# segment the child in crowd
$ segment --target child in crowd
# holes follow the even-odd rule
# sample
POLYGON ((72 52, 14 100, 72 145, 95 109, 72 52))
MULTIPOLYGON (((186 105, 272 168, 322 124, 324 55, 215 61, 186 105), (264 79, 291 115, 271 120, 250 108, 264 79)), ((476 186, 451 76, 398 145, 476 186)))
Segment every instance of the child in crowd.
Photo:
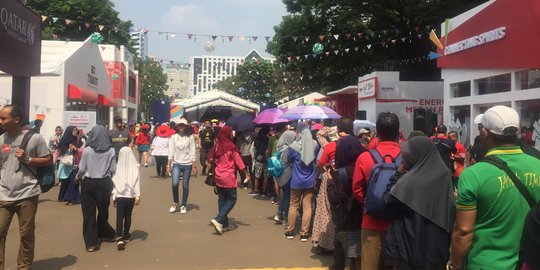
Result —
POLYGON ((116 228, 116 234, 117 250, 124 250, 131 237, 129 232, 131 224, 131 218, 134 205, 139 205, 140 201, 140 184, 139 165, 130 147, 122 147, 119 153, 116 172, 112 179, 114 184, 114 188, 112 193, 114 204, 117 209, 116 228))

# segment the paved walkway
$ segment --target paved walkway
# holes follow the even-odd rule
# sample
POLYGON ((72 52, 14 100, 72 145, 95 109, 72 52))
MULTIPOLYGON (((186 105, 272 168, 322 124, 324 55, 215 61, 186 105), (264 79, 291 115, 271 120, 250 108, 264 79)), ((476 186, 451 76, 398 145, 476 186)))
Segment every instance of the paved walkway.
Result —
MULTIPOLYGON (((155 167, 142 168, 142 203, 135 208, 133 215, 132 233, 133 239, 124 251, 117 251, 114 243, 103 243, 99 252, 86 253, 82 237, 82 217, 80 205, 68 206, 56 201, 58 186, 41 196, 37 214, 36 247, 34 269, 52 270, 57 269, 249 269, 253 268, 274 269, 326 269, 332 262, 331 257, 311 254, 311 242, 300 242, 298 237, 290 241, 283 237, 284 230, 283 226, 275 225, 272 218, 276 210, 268 201, 251 198, 246 190, 238 190, 238 201, 230 216, 233 230, 218 236, 208 222, 217 213, 217 198, 210 187, 203 184, 204 178, 200 176, 191 179, 187 214, 173 213, 168 212, 172 199, 170 178, 163 180, 155 177, 155 167)), ((17 217, 15 217, 10 227, 6 247, 6 269, 16 269, 16 259, 19 241, 17 217)), ((115 210, 111 204, 109 221, 114 228, 115 210)))

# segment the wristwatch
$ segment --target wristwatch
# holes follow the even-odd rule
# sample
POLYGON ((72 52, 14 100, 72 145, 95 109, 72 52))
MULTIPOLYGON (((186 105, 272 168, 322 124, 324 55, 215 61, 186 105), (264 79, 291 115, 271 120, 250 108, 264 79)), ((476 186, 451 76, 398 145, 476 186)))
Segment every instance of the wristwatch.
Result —
POLYGON ((23 159, 23 161, 25 164, 30 164, 32 160, 32 158, 28 156, 24 156, 26 157, 23 159))

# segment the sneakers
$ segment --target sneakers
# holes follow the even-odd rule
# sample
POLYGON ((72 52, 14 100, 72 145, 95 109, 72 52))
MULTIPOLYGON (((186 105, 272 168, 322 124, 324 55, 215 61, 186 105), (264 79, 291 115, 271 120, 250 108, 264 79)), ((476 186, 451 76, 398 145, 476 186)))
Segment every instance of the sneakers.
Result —
POLYGON ((289 231, 286 231, 284 234, 284 236, 288 239, 293 239, 294 237, 294 236, 293 232, 289 231))
POLYGON ((117 246, 117 250, 119 250, 120 251, 125 249, 125 242, 122 240, 118 240, 116 246, 117 246))
POLYGON ((302 235, 300 235, 300 241, 305 242, 307 242, 309 238, 310 237, 306 234, 302 235))
POLYGON ((283 222, 282 221, 282 219, 280 215, 277 214, 273 216, 275 217, 273 218, 274 220, 275 221, 279 223, 283 222))
POLYGON ((255 196, 259 195, 259 192, 258 192, 252 191, 254 192, 251 192, 247 195, 251 196, 255 196))
POLYGON ((216 233, 220 234, 219 235, 223 234, 223 225, 218 222, 217 220, 213 219, 211 220, 210 221, 211 225, 213 225, 215 229, 216 233))
POLYGON ((170 213, 174 213, 178 211, 178 206, 179 205, 175 204, 174 205, 170 207, 169 211, 170 213))
POLYGON ((99 244, 94 246, 93 246, 86 249, 88 253, 89 252, 94 252, 99 250, 100 249, 100 245, 99 244))
POLYGON ((185 206, 181 206, 180 209, 180 213, 182 214, 186 214, 187 212, 187 210, 185 206))

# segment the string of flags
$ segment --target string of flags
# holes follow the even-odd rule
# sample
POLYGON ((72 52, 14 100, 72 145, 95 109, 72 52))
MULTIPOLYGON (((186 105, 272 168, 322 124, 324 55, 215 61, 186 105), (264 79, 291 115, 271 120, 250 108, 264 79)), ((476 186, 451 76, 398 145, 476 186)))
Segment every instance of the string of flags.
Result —
MULTIPOLYGON (((156 33, 161 36, 165 36, 166 39, 172 39, 178 36, 184 36, 189 40, 197 42, 197 38, 204 37, 211 41, 215 42, 219 40, 223 43, 227 40, 232 43, 234 40, 256 42, 263 39, 268 42, 272 39, 278 38, 283 39, 290 39, 295 42, 300 41, 304 44, 310 42, 326 42, 342 40, 351 40, 355 41, 366 40, 372 40, 378 38, 397 40, 404 36, 416 34, 426 34, 435 28, 429 24, 424 26, 418 26, 413 30, 391 29, 382 29, 378 30, 366 29, 357 32, 335 33, 299 36, 300 35, 283 35, 279 36, 263 35, 220 35, 180 32, 166 31, 143 28, 133 29, 129 29, 130 32, 140 32, 147 34, 150 32, 156 33)), ((116 32, 122 31, 119 27, 97 23, 94 23, 49 15, 41 15, 42 23, 48 23, 51 25, 57 23, 62 23, 68 26, 77 26, 79 30, 92 28, 93 30, 97 29, 100 32, 107 30, 116 32)))

